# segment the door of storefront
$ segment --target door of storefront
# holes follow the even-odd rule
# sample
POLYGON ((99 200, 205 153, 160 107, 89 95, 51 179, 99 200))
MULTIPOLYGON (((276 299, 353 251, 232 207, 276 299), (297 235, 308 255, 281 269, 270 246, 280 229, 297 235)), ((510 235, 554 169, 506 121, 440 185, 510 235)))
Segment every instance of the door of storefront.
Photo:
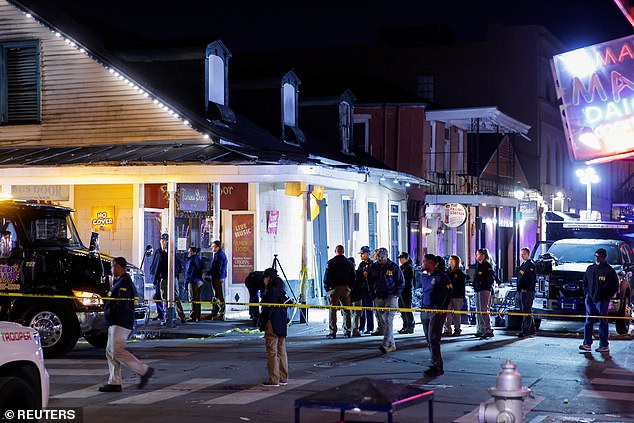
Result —
POLYGON ((320 211, 319 215, 313 220, 313 237, 315 248, 315 266, 314 273, 315 281, 319 281, 319 289, 314 289, 314 295, 325 295, 323 288, 323 273, 325 269, 328 258, 327 227, 326 200, 323 199, 318 202, 320 211))

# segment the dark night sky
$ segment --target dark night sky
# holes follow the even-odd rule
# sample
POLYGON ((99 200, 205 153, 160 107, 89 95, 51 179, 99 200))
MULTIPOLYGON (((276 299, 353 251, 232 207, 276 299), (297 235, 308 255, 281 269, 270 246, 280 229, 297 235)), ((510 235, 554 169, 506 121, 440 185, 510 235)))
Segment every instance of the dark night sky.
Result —
POLYGON ((406 0, 369 0, 363 1, 325 0, 309 2, 302 0, 227 0, 223 2, 196 0, 165 1, 161 0, 113 0, 89 3, 84 0, 54 0, 56 4, 99 20, 103 20, 154 39, 193 38, 218 35, 234 51, 305 47, 373 42, 378 41, 380 28, 429 24, 447 24, 460 39, 483 39, 488 23, 519 24, 542 24, 570 48, 577 48, 633 34, 634 30, 612 0, 534 0, 522 2, 505 0, 457 1, 406 0))

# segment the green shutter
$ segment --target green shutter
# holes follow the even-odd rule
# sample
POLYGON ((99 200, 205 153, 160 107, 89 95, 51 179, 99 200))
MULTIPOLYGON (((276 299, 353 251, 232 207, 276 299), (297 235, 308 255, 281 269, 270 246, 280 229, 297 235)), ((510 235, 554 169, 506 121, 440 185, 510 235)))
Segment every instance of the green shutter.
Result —
POLYGON ((39 121, 39 86, 38 82, 39 70, 38 56, 35 46, 23 46, 19 47, 7 47, 6 52, 7 98, 7 123, 11 124, 28 123, 34 123, 39 121))

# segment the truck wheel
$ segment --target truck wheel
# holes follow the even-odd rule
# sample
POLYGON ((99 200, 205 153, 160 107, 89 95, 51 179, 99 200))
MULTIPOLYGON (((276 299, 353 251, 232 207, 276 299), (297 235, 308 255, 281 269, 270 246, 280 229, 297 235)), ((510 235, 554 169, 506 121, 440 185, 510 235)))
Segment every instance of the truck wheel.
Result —
POLYGON ((618 316, 629 317, 625 319, 617 319, 615 322, 615 326, 617 333, 623 335, 628 334, 631 321, 632 321, 631 308, 631 294, 629 286, 624 297, 624 302, 623 309, 618 316))
POLYGON ((84 335, 85 340, 90 344, 95 347, 98 348, 105 348, 107 344, 108 336, 107 332, 103 334, 93 335, 84 335))
POLYGON ((24 318, 28 325, 39 332, 42 346, 46 358, 51 358, 58 357, 70 351, 76 344, 79 337, 79 324, 74 314, 63 308, 58 306, 54 306, 38 305, 27 311, 24 318))
POLYGON ((541 318, 534 318, 534 325, 536 330, 539 330, 542 320, 541 318))
POLYGON ((23 380, 17 377, 0 377, 0 415, 4 417, 7 410, 33 410, 38 408, 38 400, 32 387, 23 380))

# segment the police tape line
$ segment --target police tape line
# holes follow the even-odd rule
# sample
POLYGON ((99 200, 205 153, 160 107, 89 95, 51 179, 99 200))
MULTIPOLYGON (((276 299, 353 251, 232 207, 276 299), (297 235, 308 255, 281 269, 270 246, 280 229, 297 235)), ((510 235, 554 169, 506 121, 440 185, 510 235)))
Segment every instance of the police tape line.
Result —
MULTIPOLYGON (((286 304, 270 303, 218 302, 220 301, 190 301, 191 304, 209 305, 212 306, 233 305, 255 307, 279 307, 305 309, 327 309, 357 311, 386 311, 420 313, 448 313, 470 315, 516 316, 521 317, 527 316, 551 318, 579 319, 594 318, 608 318, 612 320, 632 320, 631 317, 624 316, 578 315, 546 313, 526 313, 511 311, 479 311, 434 309, 414 308, 398 308, 369 306, 363 306, 321 305, 317 305, 301 303, 290 303, 286 304)), ((0 297, 4 296, 11 297, 26 297, 42 299, 70 299, 80 301, 82 297, 67 295, 33 294, 9 292, 0 292, 0 297)), ((101 300, 108 301, 129 301, 132 299, 122 298, 100 297, 101 300)), ((168 302, 165 300, 143 300, 138 297, 134 297, 135 302, 168 302)))

